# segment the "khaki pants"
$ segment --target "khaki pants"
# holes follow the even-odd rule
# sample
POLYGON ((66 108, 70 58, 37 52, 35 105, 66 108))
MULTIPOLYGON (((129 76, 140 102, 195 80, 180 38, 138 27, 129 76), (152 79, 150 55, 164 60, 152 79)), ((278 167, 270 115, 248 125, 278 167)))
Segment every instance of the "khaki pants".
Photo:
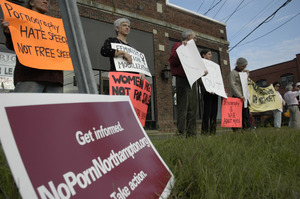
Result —
POLYGON ((290 126, 291 128, 295 128, 300 129, 300 113, 297 105, 294 106, 293 104, 292 106, 288 106, 288 108, 290 112, 290 126))

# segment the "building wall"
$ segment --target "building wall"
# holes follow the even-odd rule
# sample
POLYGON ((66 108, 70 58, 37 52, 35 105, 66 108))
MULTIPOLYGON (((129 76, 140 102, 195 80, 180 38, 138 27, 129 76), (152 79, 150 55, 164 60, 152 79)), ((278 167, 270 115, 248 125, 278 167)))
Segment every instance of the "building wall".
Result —
MULTIPOLYGON (((300 82, 300 53, 295 56, 297 57, 292 60, 286 62, 280 63, 262 68, 260 69, 254 70, 250 72, 250 78, 255 82, 259 80, 264 79, 267 81, 267 85, 273 84, 276 81, 281 83, 282 85, 281 78, 282 75, 291 73, 294 77, 293 86, 298 82, 300 82)), ((270 112, 257 113, 253 113, 254 118, 255 117, 257 125, 263 125, 265 120, 266 119, 273 114, 272 111, 268 111, 270 112)), ((286 89, 282 86, 279 90, 279 91, 283 96, 286 91, 286 89)))
MULTIPOLYGON (((269 85, 275 82, 276 81, 281 82, 281 78, 280 77, 285 74, 291 73, 294 77, 294 81, 293 84, 294 84, 300 81, 300 53, 295 56, 297 57, 292 60, 286 62, 280 63, 262 68, 260 69, 254 70, 250 72, 250 78, 255 82, 262 79, 266 79, 267 81, 267 85, 269 85)), ((282 95, 286 92, 285 88, 281 87, 279 91, 282 95)))

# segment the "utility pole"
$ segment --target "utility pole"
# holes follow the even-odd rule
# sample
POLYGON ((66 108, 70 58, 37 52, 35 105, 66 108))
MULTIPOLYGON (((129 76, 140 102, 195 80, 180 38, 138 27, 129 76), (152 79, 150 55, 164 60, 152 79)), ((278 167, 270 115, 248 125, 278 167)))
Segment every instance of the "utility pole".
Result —
POLYGON ((89 56, 85 38, 84 35, 80 18, 76 1, 72 0, 58 0, 61 13, 66 34, 71 56, 78 88, 79 93, 96 94, 98 93, 97 89, 97 85, 94 76, 91 63, 89 56))

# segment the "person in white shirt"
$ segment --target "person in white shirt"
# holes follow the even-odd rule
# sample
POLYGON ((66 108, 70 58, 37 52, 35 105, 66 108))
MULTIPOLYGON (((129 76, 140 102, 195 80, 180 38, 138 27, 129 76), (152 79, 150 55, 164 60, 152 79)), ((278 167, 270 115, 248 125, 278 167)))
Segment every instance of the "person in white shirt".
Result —
POLYGON ((290 127, 293 128, 300 129, 300 112, 298 108, 298 103, 297 96, 299 96, 300 94, 300 90, 294 91, 292 91, 293 87, 291 84, 288 84, 286 87, 287 92, 284 95, 284 99, 288 107, 290 114, 290 127))
MULTIPOLYGON (((274 127, 278 129, 281 128, 282 116, 282 114, 283 110, 281 105, 281 108, 279 109, 273 110, 274 118, 274 127)), ((281 86, 282 85, 278 82, 274 82, 273 84, 274 88, 275 89, 277 94, 280 99, 281 103, 284 107, 285 103, 285 102, 278 90, 281 86)))
MULTIPOLYGON (((297 82, 295 86, 295 90, 298 91, 300 90, 300 82, 297 82)), ((300 94, 298 97, 297 95, 298 105, 299 111, 300 109, 300 94)))

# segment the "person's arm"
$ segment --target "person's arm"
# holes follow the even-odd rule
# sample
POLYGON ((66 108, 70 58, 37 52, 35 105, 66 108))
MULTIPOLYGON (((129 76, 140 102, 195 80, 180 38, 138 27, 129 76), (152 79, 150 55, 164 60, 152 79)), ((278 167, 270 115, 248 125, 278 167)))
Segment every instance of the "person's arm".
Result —
POLYGON ((132 63, 132 58, 129 54, 122 50, 118 50, 112 49, 111 44, 112 43, 114 43, 113 38, 108 38, 104 43, 102 47, 101 48, 101 55, 105 57, 112 57, 112 58, 114 57, 123 56, 123 58, 129 62, 131 65, 132 63))
POLYGON ((8 27, 9 26, 9 22, 5 21, 2 18, 1 21, 1 27, 4 34, 6 38, 6 47, 9 49, 14 51, 13 43, 12 40, 10 31, 8 27))
POLYGON ((172 67, 176 67, 180 66, 181 63, 177 53, 176 50, 180 45, 180 44, 175 43, 172 48, 171 53, 169 57, 169 62, 172 67))
POLYGON ((113 43, 112 38, 107 38, 109 39, 106 39, 102 47, 101 48, 101 55, 105 57, 113 57, 115 56, 116 50, 111 48, 111 43, 113 43))
POLYGON ((296 91, 294 91, 292 92, 292 96, 296 98, 296 97, 300 96, 300 90, 296 91))

